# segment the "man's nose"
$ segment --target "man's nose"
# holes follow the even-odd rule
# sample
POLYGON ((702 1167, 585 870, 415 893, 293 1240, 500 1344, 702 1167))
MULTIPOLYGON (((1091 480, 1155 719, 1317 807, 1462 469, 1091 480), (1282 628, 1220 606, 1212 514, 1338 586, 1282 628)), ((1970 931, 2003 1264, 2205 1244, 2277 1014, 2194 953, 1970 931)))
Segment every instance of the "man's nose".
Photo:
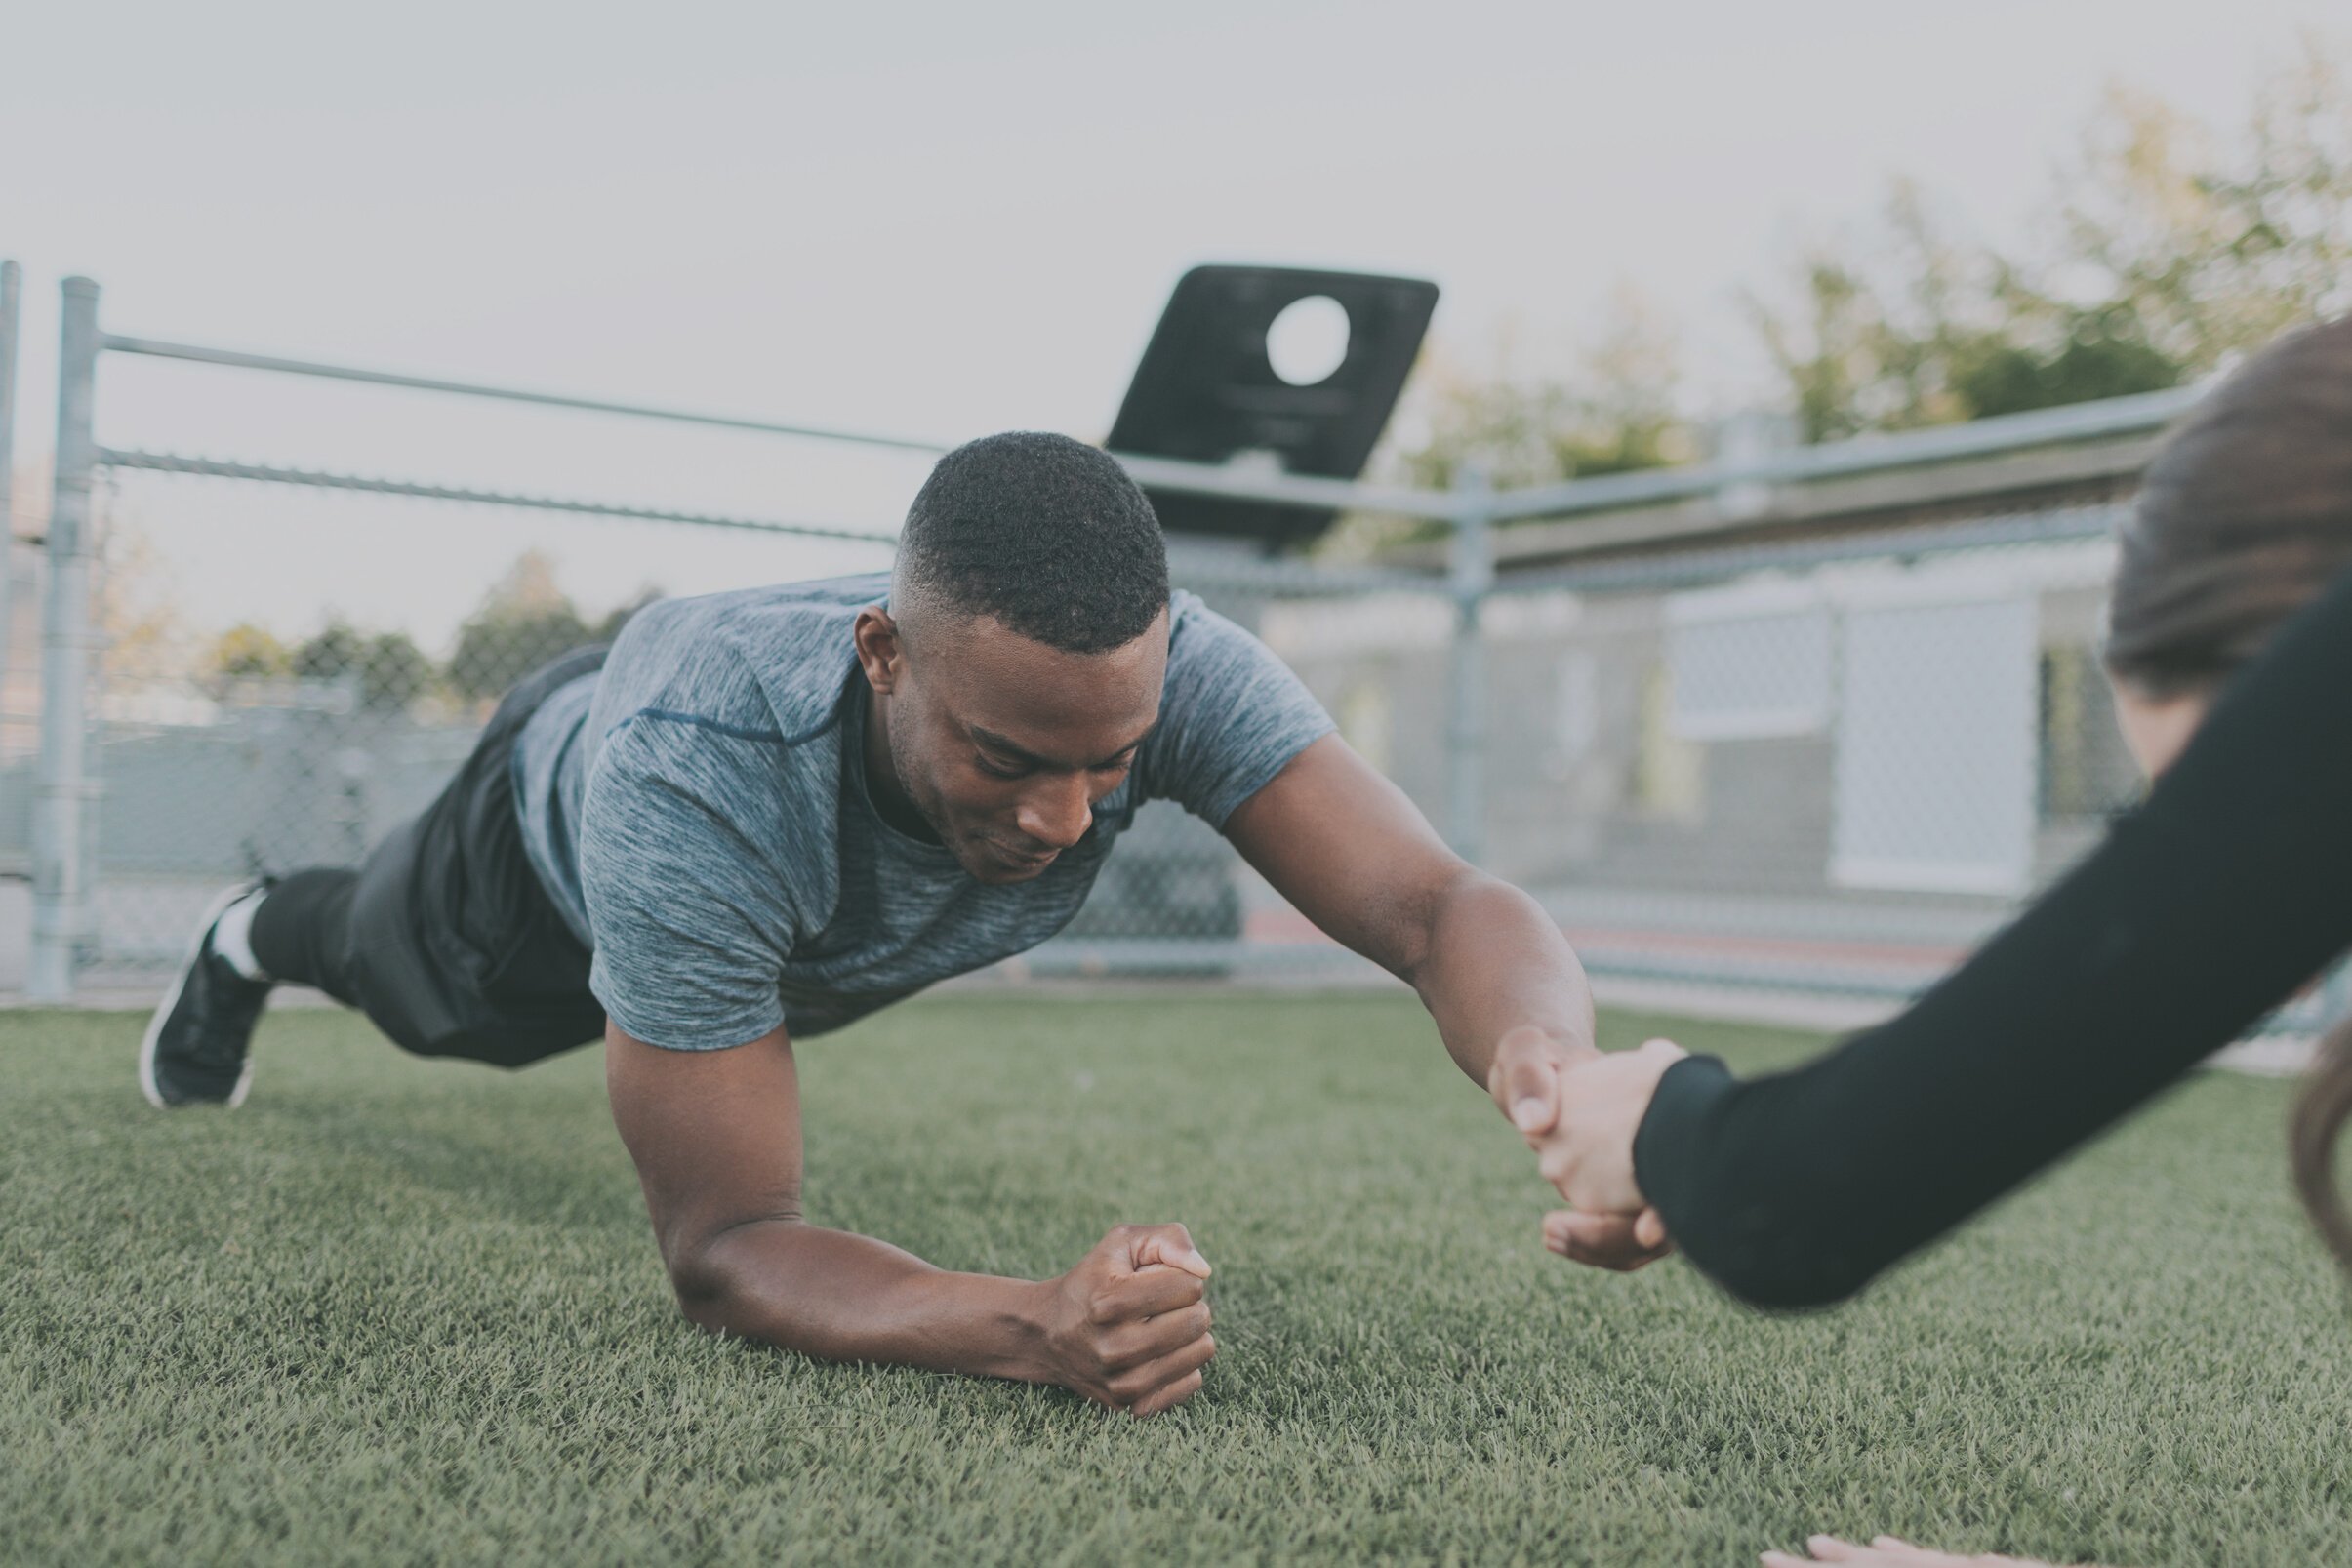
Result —
POLYGON ((1093 821, 1087 777, 1082 772, 1039 781, 1038 786, 1025 793, 1017 818, 1018 826, 1030 838, 1058 851, 1073 847, 1085 833, 1093 821))

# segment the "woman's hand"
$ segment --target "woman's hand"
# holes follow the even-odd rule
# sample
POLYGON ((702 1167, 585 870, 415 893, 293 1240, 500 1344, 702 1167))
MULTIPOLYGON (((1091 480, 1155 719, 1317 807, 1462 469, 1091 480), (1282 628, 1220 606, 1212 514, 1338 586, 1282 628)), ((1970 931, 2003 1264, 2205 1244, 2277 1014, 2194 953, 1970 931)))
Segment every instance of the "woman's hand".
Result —
POLYGON ((1592 1213, 1635 1214, 1647 1207, 1634 1177, 1633 1141, 1658 1081, 1668 1067, 1687 1054, 1670 1040, 1652 1039, 1634 1051, 1603 1054, 1562 1070, 1544 1074, 1519 1071, 1521 1057, 1498 1052, 1497 1073, 1519 1075, 1496 1085, 1496 1097, 1538 1157, 1541 1173, 1574 1208, 1592 1213))

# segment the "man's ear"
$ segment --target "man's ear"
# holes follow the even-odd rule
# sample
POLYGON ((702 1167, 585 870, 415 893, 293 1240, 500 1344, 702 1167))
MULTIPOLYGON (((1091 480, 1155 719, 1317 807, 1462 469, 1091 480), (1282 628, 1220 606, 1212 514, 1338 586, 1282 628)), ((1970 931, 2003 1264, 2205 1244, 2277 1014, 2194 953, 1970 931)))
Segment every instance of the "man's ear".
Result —
POLYGON ((869 606, 860 610, 853 627, 853 642, 861 667, 872 689, 880 695, 891 695, 904 673, 904 649, 896 623, 886 612, 877 607, 869 606))

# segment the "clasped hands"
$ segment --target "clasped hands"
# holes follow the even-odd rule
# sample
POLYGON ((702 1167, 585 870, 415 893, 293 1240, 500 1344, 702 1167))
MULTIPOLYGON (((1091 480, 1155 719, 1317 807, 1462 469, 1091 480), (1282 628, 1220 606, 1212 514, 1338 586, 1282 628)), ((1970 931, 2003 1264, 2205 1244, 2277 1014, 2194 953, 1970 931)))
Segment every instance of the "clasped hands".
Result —
POLYGON ((1511 1030, 1499 1042, 1488 1073, 1488 1089, 1499 1108, 1538 1156, 1539 1170, 1570 1206, 1546 1217, 1543 1227, 1547 1248, 1577 1263, 1623 1271, 1639 1268, 1673 1250, 1662 1220, 1642 1194, 1635 1178, 1633 1142, 1660 1076, 1686 1053, 1669 1041, 1654 1038, 1633 1052, 1574 1056, 1552 1035, 1532 1025, 1511 1030))

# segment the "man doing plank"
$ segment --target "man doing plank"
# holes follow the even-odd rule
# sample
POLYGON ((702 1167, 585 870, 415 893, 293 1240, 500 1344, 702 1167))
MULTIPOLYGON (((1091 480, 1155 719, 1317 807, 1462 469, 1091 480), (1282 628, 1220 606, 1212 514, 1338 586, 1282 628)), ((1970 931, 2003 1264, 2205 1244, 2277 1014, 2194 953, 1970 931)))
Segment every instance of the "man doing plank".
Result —
MULTIPOLYGON (((250 1078, 249 1041, 270 984, 307 983, 360 1009, 407 1050, 515 1066, 603 1036, 613 1115, 640 1175, 658 1244, 684 1310, 696 1323, 814 1354, 1047 1382, 1144 1416, 1188 1399, 1214 1350, 1201 1259, 1182 1226, 1120 1226, 1063 1276, 1040 1283, 941 1270, 886 1243, 805 1222, 793 1046, 954 974, 1034 947, 1070 921, 1139 805, 1172 799, 1214 825, 1307 917, 1417 987, 1455 1062, 1483 1084, 1501 1057, 1562 1067, 1593 1051, 1590 994, 1573 952, 1534 901, 1456 859, 1399 791, 1353 753, 1298 680, 1257 640, 1168 583, 1164 545, 1148 500, 1103 452, 1058 436, 1015 433, 975 441, 942 459, 911 507, 894 573, 660 601, 637 614, 609 650, 571 655, 509 693, 457 779, 425 815, 392 833, 359 869, 310 869, 226 895, 148 1032, 141 1078, 157 1105, 239 1101, 250 1078)), ((1646 1260, 1626 1223, 1591 1236, 1594 1254, 1628 1266, 1646 1260)))

